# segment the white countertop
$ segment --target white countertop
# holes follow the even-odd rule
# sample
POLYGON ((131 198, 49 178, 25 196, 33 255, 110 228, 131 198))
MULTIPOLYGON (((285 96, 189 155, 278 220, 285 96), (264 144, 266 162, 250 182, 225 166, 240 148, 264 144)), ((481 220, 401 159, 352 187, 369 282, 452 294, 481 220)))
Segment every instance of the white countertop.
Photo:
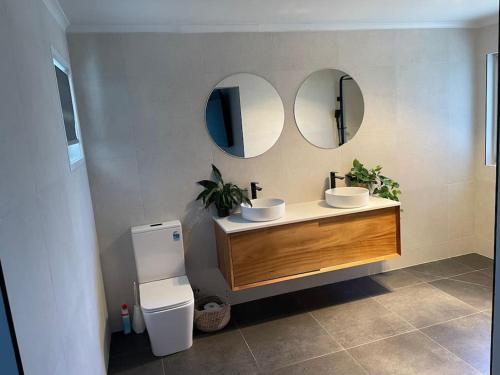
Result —
POLYGON ((224 232, 228 234, 288 224, 331 217, 351 214, 391 207, 399 206, 401 203, 386 199, 371 196, 368 205, 363 207, 346 209, 344 208, 335 208, 327 205, 325 201, 321 200, 301 203, 290 204, 286 204, 286 211, 284 216, 278 220, 263 222, 254 222, 243 219, 239 212, 224 218, 214 217, 214 221, 221 227, 224 232))

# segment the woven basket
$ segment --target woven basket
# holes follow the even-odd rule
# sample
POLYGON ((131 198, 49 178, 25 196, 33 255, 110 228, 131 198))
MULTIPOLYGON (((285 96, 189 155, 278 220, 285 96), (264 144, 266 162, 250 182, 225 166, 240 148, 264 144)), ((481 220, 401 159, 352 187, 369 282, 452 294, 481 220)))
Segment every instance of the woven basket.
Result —
POLYGON ((229 323, 230 317, 230 312, 231 308, 229 304, 226 303, 219 298, 215 296, 210 296, 197 299, 196 301, 194 315, 194 322, 197 329, 204 332, 212 332, 217 331, 222 329, 229 323), (219 311, 209 311, 203 310, 203 306, 210 302, 215 302, 222 306, 222 309, 219 311))

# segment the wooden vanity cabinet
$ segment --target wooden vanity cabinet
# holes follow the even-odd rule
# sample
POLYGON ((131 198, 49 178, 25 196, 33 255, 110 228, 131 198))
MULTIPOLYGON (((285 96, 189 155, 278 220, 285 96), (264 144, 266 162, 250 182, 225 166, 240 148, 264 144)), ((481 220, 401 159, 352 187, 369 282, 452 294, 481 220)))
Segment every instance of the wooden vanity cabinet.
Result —
POLYGON ((400 207, 396 206, 350 214, 250 230, 227 234, 216 222, 215 229, 219 268, 233 291, 245 289, 278 282, 389 259, 401 255, 400 230, 400 207))

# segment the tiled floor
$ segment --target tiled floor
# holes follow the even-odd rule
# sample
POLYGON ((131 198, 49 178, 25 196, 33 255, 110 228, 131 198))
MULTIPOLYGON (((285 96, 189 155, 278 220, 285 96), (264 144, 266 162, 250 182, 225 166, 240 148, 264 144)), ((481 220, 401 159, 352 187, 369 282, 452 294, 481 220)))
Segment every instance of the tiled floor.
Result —
POLYGON ((212 335, 196 333, 193 347, 186 351, 162 358, 152 357, 147 336, 114 334, 112 339, 109 374, 138 375, 243 374, 291 374, 384 375, 389 374, 448 375, 488 374, 491 318, 492 278, 492 260, 475 254, 463 256, 331 285, 301 291, 234 306, 232 322, 224 331, 212 335))

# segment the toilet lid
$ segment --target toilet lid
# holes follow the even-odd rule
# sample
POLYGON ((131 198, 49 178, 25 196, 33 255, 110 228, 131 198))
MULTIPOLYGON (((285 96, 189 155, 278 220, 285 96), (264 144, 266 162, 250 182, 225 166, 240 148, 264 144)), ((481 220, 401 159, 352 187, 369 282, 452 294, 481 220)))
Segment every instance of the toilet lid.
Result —
POLYGON ((139 287, 140 301, 143 311, 148 312, 153 312, 177 307, 186 304, 194 299, 192 290, 187 277, 185 276, 178 277, 172 278, 140 284, 139 287))

